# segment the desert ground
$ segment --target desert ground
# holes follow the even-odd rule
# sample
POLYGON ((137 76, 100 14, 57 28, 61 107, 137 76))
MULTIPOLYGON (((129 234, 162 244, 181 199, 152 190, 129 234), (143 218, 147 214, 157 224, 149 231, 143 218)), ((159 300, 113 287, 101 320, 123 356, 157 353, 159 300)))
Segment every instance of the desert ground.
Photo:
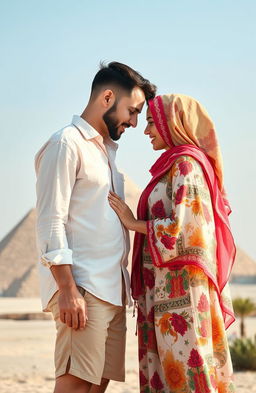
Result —
MULTIPOLYGON (((55 328, 53 320, 16 320, 0 319, 0 393, 49 393, 53 392, 54 380, 53 352, 55 333, 55 328)), ((128 309, 127 316, 128 333, 127 338, 126 369, 126 383, 111 382, 107 390, 110 393, 139 393, 138 382, 137 339, 135 335, 135 318, 132 317, 132 311, 128 309)), ((8 298, 0 298, 0 313, 7 313, 40 312, 41 308, 40 299, 8 298)), ((250 372, 240 372, 235 374, 236 378, 237 393, 251 393, 256 392, 256 373, 250 372)), ((246 318, 246 331, 248 336, 253 336, 256 332, 256 318, 246 318)), ((239 320, 229 329, 228 335, 239 335, 239 320)))

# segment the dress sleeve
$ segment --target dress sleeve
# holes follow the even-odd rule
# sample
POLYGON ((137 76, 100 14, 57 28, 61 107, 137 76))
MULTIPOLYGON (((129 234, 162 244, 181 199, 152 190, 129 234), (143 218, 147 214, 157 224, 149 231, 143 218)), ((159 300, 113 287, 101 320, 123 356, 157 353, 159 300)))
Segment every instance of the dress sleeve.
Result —
POLYGON ((72 264, 72 251, 68 245, 65 226, 67 222, 70 200, 72 191, 76 177, 76 164, 77 160, 73 151, 67 144, 60 141, 49 145, 36 160, 37 176, 37 183, 36 187, 37 195, 37 239, 41 263, 49 268, 53 265, 72 264))
POLYGON ((153 261, 157 266, 161 266, 181 264, 195 264, 208 270, 214 277, 216 274, 216 244, 214 219, 210 193, 200 164, 193 157, 183 156, 176 160, 167 176, 165 195, 159 195, 159 200, 149 207, 151 220, 147 221, 147 237, 149 248, 153 261), (157 212, 162 212, 169 211, 168 216, 161 214, 156 216, 157 212))

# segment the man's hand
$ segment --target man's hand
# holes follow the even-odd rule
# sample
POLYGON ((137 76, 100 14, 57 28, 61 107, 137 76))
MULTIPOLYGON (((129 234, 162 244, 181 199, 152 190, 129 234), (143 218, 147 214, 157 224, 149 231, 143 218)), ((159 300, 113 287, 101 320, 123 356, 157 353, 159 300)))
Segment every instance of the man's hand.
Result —
POLYGON ((59 288, 59 295, 58 302, 60 314, 60 320, 68 326, 76 330, 79 329, 84 329, 88 319, 87 314, 87 307, 86 303, 84 299, 80 293, 77 287, 72 274, 72 270, 70 265, 52 265, 50 269, 56 281, 59 288))
POLYGON ((78 290, 76 286, 65 288, 59 288, 59 293, 58 302, 60 314, 60 318, 61 322, 65 323, 67 326, 76 330, 80 329, 81 330, 85 328, 86 322, 88 320, 87 313, 87 305, 84 299, 78 290))

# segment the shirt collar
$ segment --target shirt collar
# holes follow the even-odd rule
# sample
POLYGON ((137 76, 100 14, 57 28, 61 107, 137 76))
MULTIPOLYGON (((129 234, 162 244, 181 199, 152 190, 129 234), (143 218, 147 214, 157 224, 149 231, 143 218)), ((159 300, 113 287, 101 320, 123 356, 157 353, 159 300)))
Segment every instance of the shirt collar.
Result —
MULTIPOLYGON (((103 139, 101 135, 94 129, 88 122, 77 115, 74 115, 72 119, 72 124, 76 126, 80 130, 84 137, 88 140, 95 138, 96 138, 100 139, 103 144, 103 139)), ((105 144, 107 144, 111 148, 116 151, 118 148, 118 144, 115 142, 109 137, 105 142, 105 144)))
POLYGON ((72 124, 76 126, 82 133, 86 139, 91 139, 100 136, 100 134, 86 121, 79 116, 78 115, 74 115, 72 119, 72 124))

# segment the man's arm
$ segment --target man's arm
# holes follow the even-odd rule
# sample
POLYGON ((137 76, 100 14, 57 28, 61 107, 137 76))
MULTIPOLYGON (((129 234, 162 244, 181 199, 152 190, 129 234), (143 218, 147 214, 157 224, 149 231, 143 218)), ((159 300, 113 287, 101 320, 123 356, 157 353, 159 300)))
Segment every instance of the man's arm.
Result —
POLYGON ((58 141, 49 144, 36 158, 37 186, 37 231, 38 245, 41 252, 41 263, 47 267, 50 268, 59 288, 59 297, 60 319, 70 327, 75 328, 84 328, 86 317, 86 307, 85 302, 78 290, 72 274, 72 251, 69 247, 66 235, 66 225, 68 218, 70 201, 72 192, 76 179, 76 162, 77 164, 76 150, 68 146, 66 142, 58 141))

